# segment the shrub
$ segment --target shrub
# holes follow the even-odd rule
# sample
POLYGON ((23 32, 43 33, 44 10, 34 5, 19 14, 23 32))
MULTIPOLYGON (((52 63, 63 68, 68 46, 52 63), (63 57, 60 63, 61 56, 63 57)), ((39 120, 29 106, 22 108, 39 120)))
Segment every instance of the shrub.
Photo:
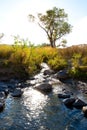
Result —
POLYGON ((87 78, 87 66, 80 66, 75 68, 73 67, 70 71, 69 69, 69 73, 73 78, 82 79, 80 80, 85 79, 87 78))
POLYGON ((0 45, 0 59, 6 59, 10 57, 13 52, 13 50, 12 46, 8 45, 0 45))
POLYGON ((82 59, 82 61, 83 65, 87 65, 87 56, 84 56, 82 59))
POLYGON ((52 59, 48 60, 48 64, 51 68, 52 69, 56 71, 57 70, 63 69, 67 67, 67 63, 65 59, 61 59, 63 58, 56 56, 58 57, 54 57, 54 59, 52 59))

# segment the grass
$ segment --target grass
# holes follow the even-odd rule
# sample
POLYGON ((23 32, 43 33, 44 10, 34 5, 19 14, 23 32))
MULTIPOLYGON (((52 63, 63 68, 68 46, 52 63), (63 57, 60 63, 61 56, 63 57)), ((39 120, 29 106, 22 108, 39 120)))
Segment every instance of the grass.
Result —
POLYGON ((40 71, 40 65, 42 62, 46 62, 50 67, 52 69, 55 71, 60 71, 58 70, 66 68, 70 70, 69 71, 70 75, 71 75, 76 78, 80 78, 81 77, 86 78, 87 76, 87 45, 74 46, 65 48, 54 48, 47 46, 48 47, 44 47, 36 46, 38 47, 32 46, 33 47, 24 46, 24 47, 19 45, 19 46, 4 45, 0 45, 0 69, 9 69, 13 73, 15 77, 19 78, 23 78, 28 77, 34 75, 40 71))

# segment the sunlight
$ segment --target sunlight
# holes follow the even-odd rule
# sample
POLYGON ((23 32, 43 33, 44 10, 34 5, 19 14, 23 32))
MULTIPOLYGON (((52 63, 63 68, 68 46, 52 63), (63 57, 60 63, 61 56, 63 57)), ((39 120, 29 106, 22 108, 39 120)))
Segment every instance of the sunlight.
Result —
MULTIPOLYGON (((43 93, 38 92, 38 91, 31 88, 30 89, 26 89, 24 93, 24 99, 23 103, 24 101, 24 106, 26 106, 26 109, 30 111, 31 111, 31 113, 33 117, 34 118, 38 117, 41 111, 42 112, 43 111, 43 107, 46 105, 47 101, 47 96, 42 94, 43 93)), ((26 116, 28 117, 30 115, 27 114, 26 116)))

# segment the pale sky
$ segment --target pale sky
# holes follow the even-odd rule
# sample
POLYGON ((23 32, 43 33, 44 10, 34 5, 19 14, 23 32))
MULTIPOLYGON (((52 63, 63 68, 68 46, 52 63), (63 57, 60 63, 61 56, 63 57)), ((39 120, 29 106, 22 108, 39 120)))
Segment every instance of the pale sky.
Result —
POLYGON ((11 36, 21 35, 19 36, 25 39, 28 38, 31 42, 35 44, 39 44, 43 43, 48 42, 47 39, 45 32, 37 25, 28 21, 28 14, 32 14, 35 15, 38 13, 44 13, 46 10, 51 9, 55 6, 58 8, 64 8, 65 11, 68 15, 68 22, 73 26, 72 31, 71 33, 66 36, 65 37, 67 41, 67 45, 83 44, 87 44, 87 6, 87 0, 2 0, 2 1, 0 0, 0 33, 4 33, 5 35, 1 40, 2 43, 4 43, 8 44, 13 42, 13 37, 11 36))

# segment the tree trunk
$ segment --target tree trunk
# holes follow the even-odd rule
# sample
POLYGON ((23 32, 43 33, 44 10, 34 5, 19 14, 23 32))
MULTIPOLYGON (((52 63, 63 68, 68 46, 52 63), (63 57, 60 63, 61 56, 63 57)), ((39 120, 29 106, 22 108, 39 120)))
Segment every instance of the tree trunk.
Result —
POLYGON ((50 43, 51 47, 55 48, 56 47, 55 42, 56 41, 50 40, 50 43))

